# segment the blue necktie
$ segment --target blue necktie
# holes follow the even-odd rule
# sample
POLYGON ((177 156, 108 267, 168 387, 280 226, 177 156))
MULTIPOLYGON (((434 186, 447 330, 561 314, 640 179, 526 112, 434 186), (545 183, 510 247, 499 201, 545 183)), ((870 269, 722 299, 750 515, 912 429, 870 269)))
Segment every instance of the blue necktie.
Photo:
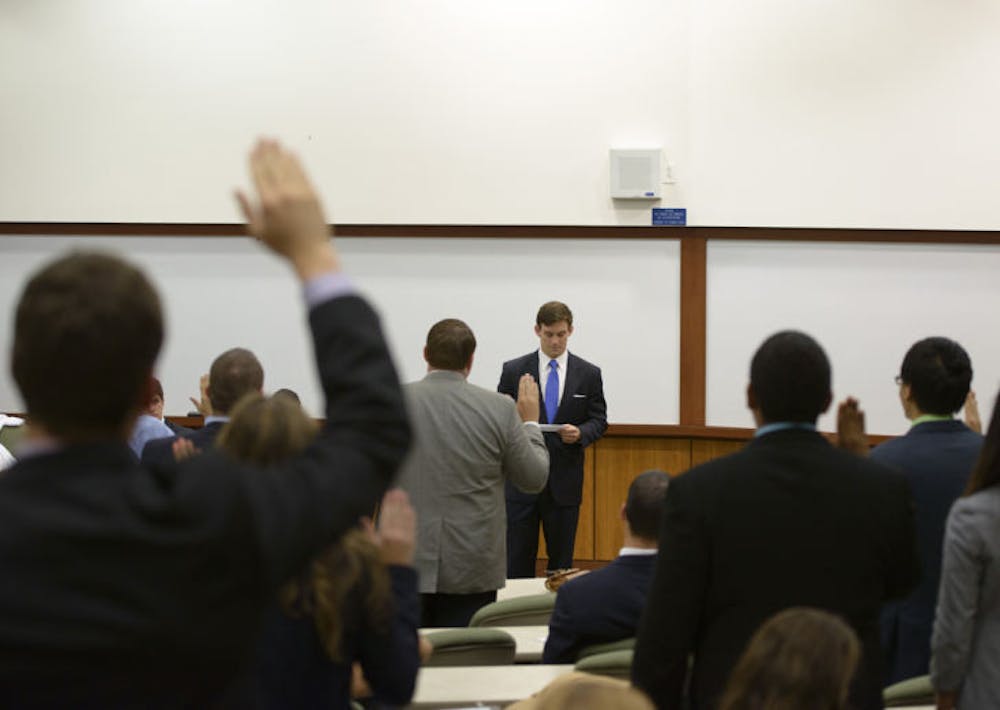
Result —
POLYGON ((549 373, 547 379, 544 396, 547 419, 548 423, 555 423, 556 413, 558 408, 559 392, 559 377, 557 367, 557 361, 553 359, 549 364, 549 373))

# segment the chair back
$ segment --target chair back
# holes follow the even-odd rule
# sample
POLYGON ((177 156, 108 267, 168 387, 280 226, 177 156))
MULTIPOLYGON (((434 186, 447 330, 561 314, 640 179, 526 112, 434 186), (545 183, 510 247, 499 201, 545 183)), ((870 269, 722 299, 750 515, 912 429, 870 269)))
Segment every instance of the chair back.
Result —
POLYGON ((457 628, 431 632, 423 636, 433 646, 433 652, 429 659, 422 664, 426 667, 502 665, 509 665, 514 662, 516 650, 516 640, 509 634, 499 629, 483 628, 457 628))
POLYGON ((578 671, 627 680, 630 678, 634 650, 628 649, 595 654, 582 659, 576 663, 574 669, 578 671))
POLYGON ((935 701, 935 695, 929 674, 904 680, 889 686, 883 690, 883 700, 885 707, 892 707, 922 705, 933 705, 935 701))
POLYGON ((491 603, 479 609, 473 616, 469 623, 469 627, 508 626, 519 626, 548 625, 555 604, 556 594, 544 593, 511 598, 491 603))
POLYGON ((617 651, 626 650, 633 650, 635 645, 635 636, 617 641, 591 645, 581 648, 577 656, 577 661, 581 660, 590 656, 617 651))

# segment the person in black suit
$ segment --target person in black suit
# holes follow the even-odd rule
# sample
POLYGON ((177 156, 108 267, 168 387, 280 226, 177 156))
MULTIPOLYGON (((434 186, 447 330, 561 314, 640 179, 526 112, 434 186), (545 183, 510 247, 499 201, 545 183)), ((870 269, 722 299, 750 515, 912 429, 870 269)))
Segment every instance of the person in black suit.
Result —
POLYGON ((624 530, 624 544, 617 558, 604 567, 568 581, 559 588, 543 654, 543 664, 574 663, 582 647, 635 637, 641 614, 645 606, 656 558, 663 504, 670 478, 665 472, 654 470, 640 474, 632 481, 621 514, 624 530))
POLYGON ((520 377, 530 374, 538 383, 542 403, 540 424, 562 424, 557 432, 545 432, 545 439, 550 461, 548 482, 540 494, 531 494, 520 491, 508 482, 505 491, 507 514, 507 578, 535 577, 539 523, 542 527, 548 556, 548 571, 571 568, 583 485, 584 448, 600 438, 607 428, 607 410, 600 368, 568 352, 567 341, 573 330, 573 315, 567 305, 553 301, 541 305, 536 317, 535 332, 540 342, 539 350, 504 363, 498 387, 499 392, 517 398, 520 377))
MULTIPOLYGON (((758 427, 755 437, 741 452, 705 463, 674 479, 666 499, 657 566, 637 639, 631 679, 662 708, 681 708, 690 655, 694 657, 689 684, 691 708, 715 708, 733 667, 758 625, 778 611, 793 606, 811 606, 839 614, 855 629, 863 645, 863 658, 852 691, 852 704, 860 710, 881 708, 882 654, 879 644, 878 615, 883 602, 906 594, 920 576, 915 553, 912 502, 906 481, 884 466, 833 446, 814 429, 818 416, 828 408, 832 399, 830 365, 819 343, 801 332, 783 331, 766 339, 751 362, 747 401, 758 427)), ((855 402, 841 404, 840 417, 854 416, 855 402)))
POLYGON ((882 642, 887 658, 886 685, 930 673, 930 643, 941 575, 942 549, 948 512, 965 488, 983 443, 983 437, 952 416, 962 407, 970 393, 972 369, 968 354, 957 342, 942 337, 932 337, 918 341, 905 354, 897 380, 903 412, 913 424, 907 434, 879 445, 871 451, 871 459, 897 469, 909 482, 914 498, 917 541, 922 571, 920 583, 907 598, 885 605, 881 617, 882 642))
POLYGON ((326 396, 326 425, 306 450, 283 465, 257 470, 210 452, 182 463, 170 472, 153 472, 139 466, 125 440, 144 401, 164 332, 159 298, 147 278, 134 266, 108 254, 77 252, 44 266, 25 286, 15 317, 12 370, 32 421, 31 437, 18 463, 0 477, 0 642, 0 707, 211 707, 248 660, 263 613, 282 584, 373 509, 405 455, 411 437, 401 391, 376 315, 343 275, 320 204, 296 159, 272 141, 262 141, 250 156, 259 205, 240 195, 251 235, 286 258, 303 282, 320 379, 326 396))
MULTIPOLYGON (((229 413, 241 398, 250 393, 259 393, 263 390, 264 375, 263 368, 254 353, 244 348, 232 348, 216 357, 206 378, 202 377, 202 398, 198 408, 205 414, 203 426, 184 435, 197 450, 206 450, 212 447, 219 433, 229 418, 229 413)), ((164 466, 174 463, 172 447, 177 436, 155 439, 147 442, 142 450, 141 461, 145 466, 164 466)))

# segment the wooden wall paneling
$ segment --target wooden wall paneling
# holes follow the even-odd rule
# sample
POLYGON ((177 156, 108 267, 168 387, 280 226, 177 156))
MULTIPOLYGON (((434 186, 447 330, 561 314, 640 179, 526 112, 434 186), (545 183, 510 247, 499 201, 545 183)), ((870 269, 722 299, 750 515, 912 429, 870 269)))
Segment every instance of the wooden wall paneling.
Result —
POLYGON ((619 511, 626 498, 628 487, 636 475, 650 469, 661 469, 673 475, 690 468, 691 442, 687 439, 678 439, 639 437, 602 438, 596 445, 595 488, 595 531, 594 538, 595 560, 611 560, 616 556, 623 540, 623 533, 619 518, 619 511))
POLYGON ((721 439, 717 440, 707 439, 696 439, 691 441, 691 467, 696 466, 716 458, 730 454, 740 450, 746 443, 745 441, 727 440, 721 439))

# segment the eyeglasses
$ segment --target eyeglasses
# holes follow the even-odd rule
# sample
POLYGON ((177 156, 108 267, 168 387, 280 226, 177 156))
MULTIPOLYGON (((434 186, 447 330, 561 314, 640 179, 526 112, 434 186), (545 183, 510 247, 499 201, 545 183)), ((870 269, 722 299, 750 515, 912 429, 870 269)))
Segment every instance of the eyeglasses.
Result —
POLYGON ((901 385, 905 382, 904 381, 901 375, 897 375, 894 377, 894 381, 897 386, 901 385))

